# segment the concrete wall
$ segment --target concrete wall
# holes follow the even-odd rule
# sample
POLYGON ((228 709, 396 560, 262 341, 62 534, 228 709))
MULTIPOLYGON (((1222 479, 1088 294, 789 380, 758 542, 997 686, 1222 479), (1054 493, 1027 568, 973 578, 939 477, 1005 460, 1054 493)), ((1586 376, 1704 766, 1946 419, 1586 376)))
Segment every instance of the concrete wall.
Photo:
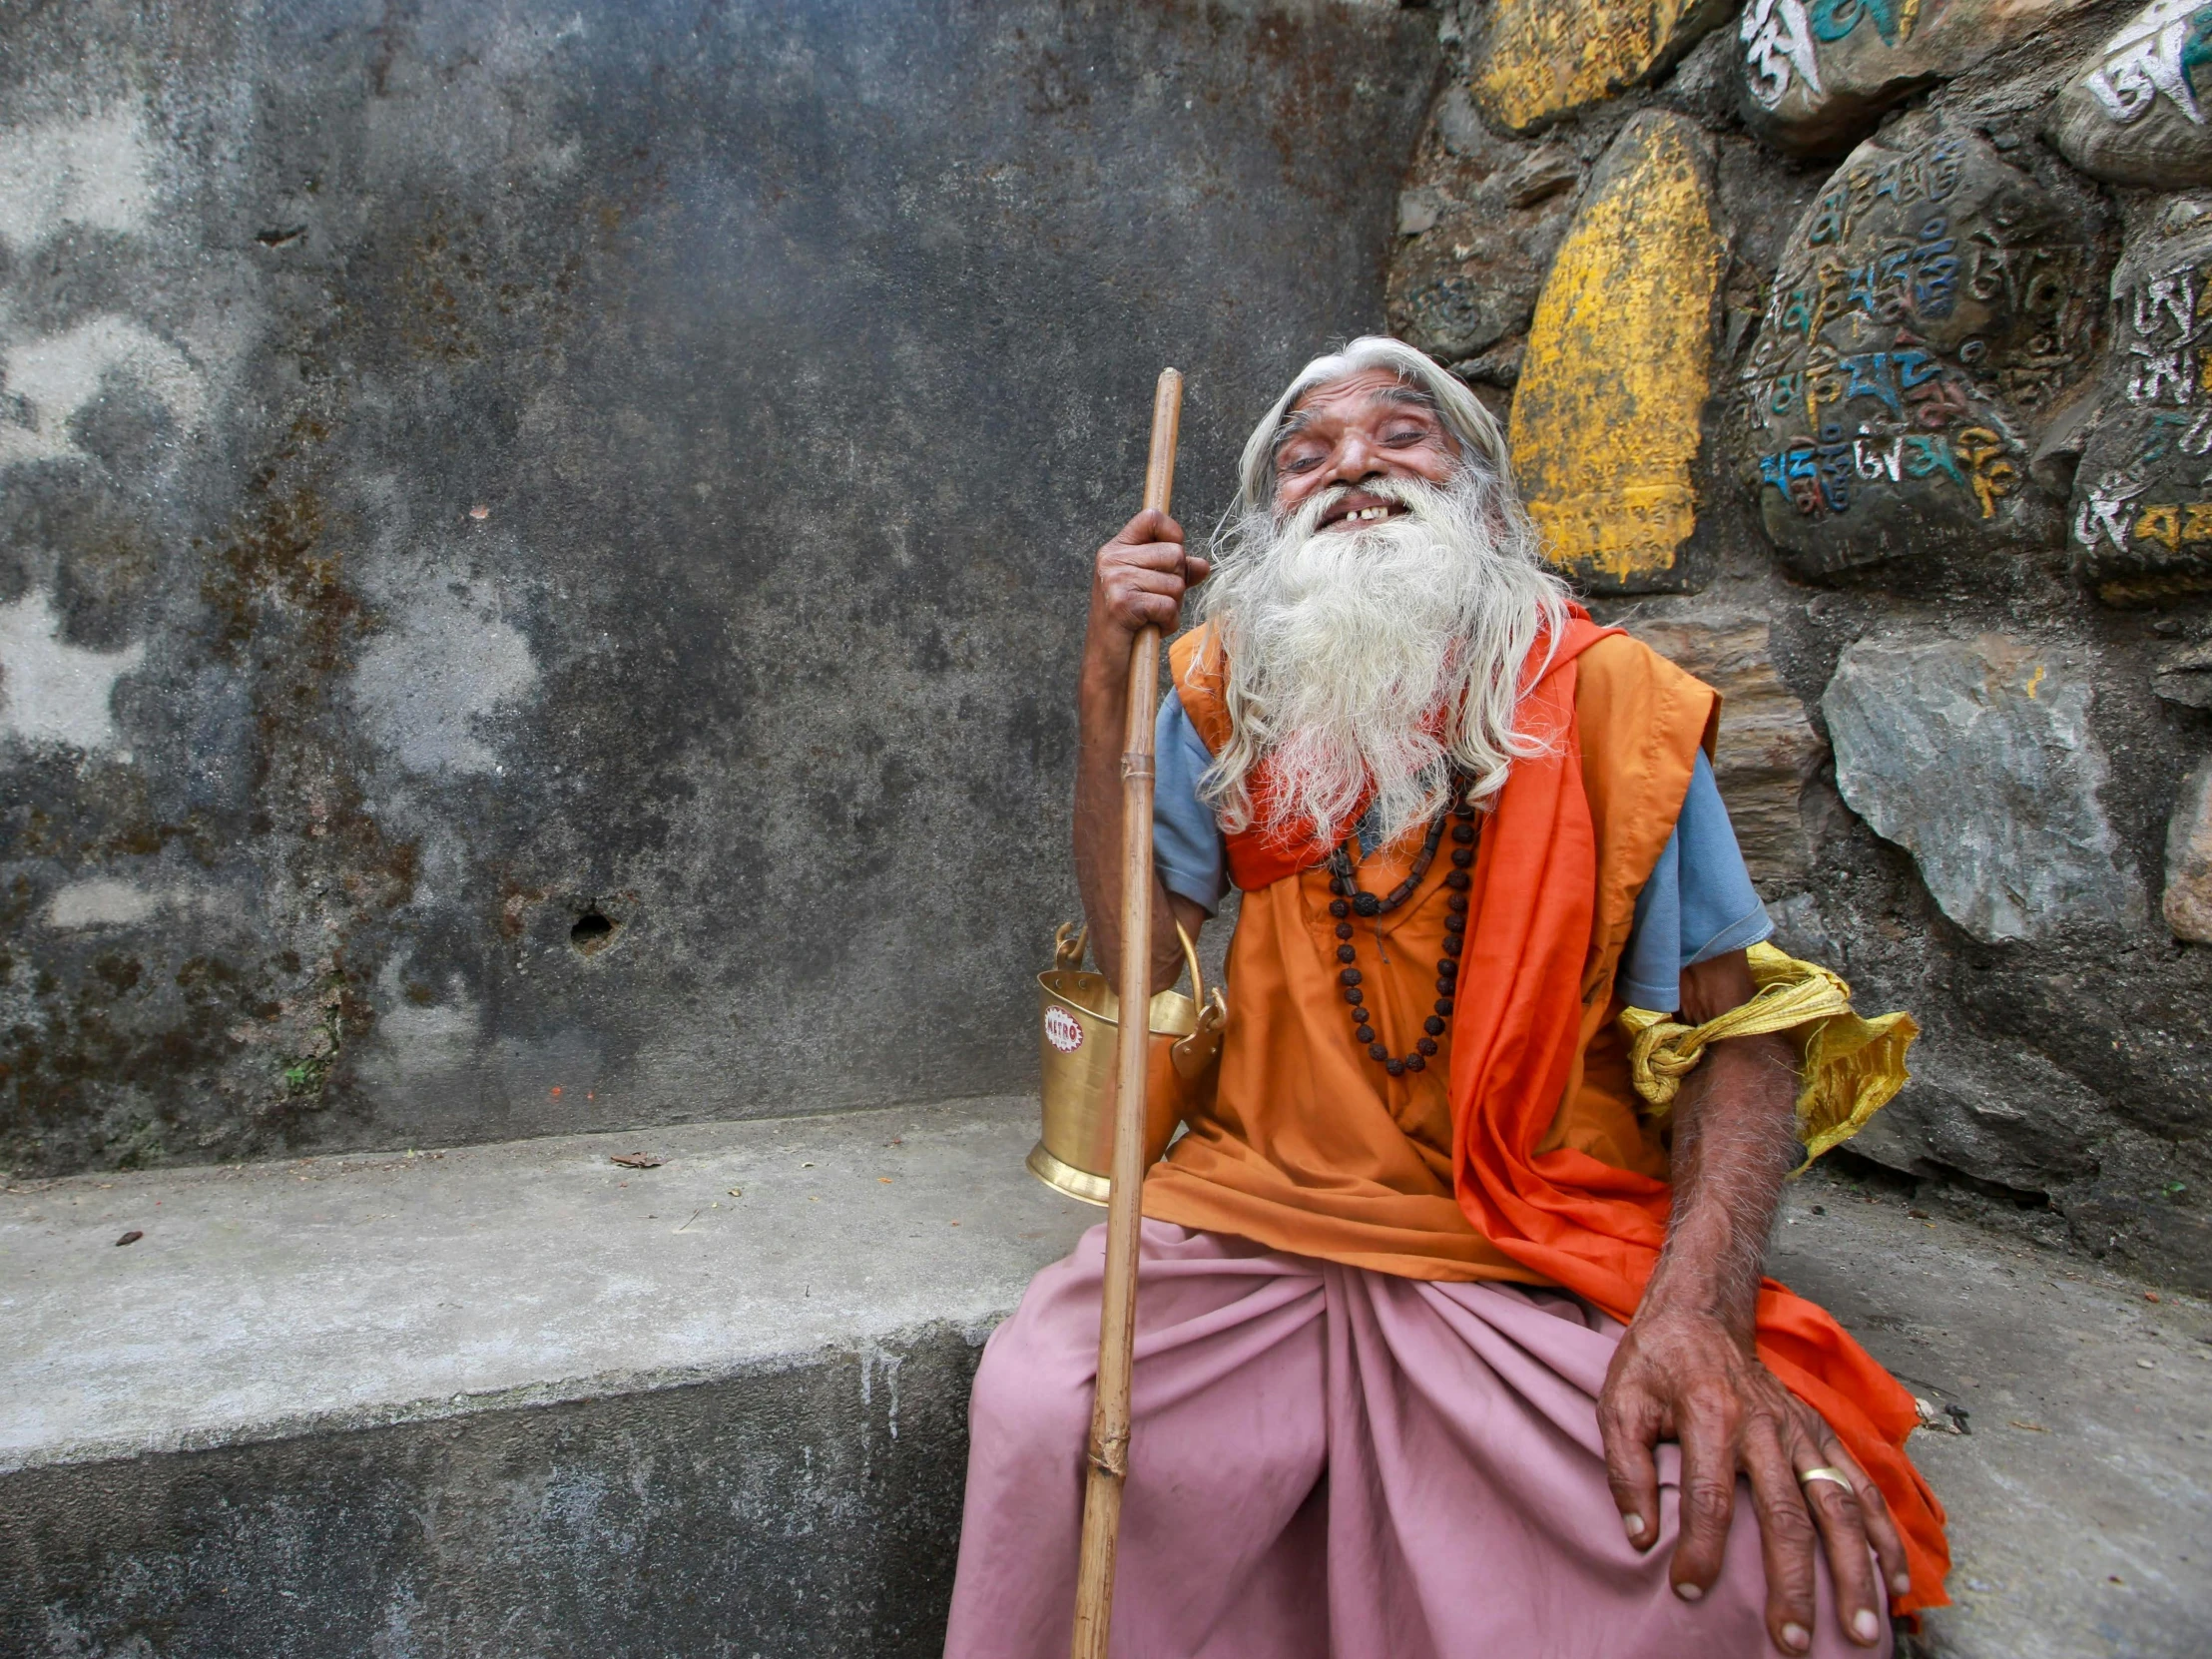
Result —
POLYGON ((2200 333, 2211 320, 2212 126, 2188 119, 2190 31, 2212 26, 2212 7, 2167 7, 2147 30, 2140 6, 2072 0, 1657 7, 1620 0, 1496 0, 1441 12, 1451 68, 1401 199, 1390 316, 1507 415, 1539 518, 1604 617, 1622 621, 1727 693, 1718 770, 1783 941, 1846 972, 1868 1006, 1911 1009, 1925 1025, 1912 1084, 1851 1150, 1950 1190, 1991 1220, 2212 1285, 2212 554, 2200 333))
POLYGON ((1074 902, 1063 826, 1088 554, 1136 504, 1152 376, 1171 360, 1190 376, 1180 506, 1198 524, 1223 507, 1233 444, 1291 367, 1330 337, 1380 324, 1394 192, 1434 87, 1432 18, 1331 3, 301 3, 10 8, 0 36, 0 1158, 21 1173, 244 1157, 282 1148, 433 1143, 1024 1088, 1034 1069, 1029 978, 1074 902))

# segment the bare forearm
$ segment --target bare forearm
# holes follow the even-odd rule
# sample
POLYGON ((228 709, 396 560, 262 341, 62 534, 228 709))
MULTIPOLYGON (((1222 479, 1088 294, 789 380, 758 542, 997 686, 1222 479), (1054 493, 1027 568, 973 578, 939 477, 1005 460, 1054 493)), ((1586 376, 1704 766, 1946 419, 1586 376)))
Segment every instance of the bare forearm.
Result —
POLYGON ((1717 1042, 1685 1083, 1676 1107, 1672 1150, 1673 1208, 1665 1244, 1644 1304, 1712 1316, 1749 1346, 1763 1260, 1782 1183, 1796 1163, 1794 1048, 1787 1037, 1778 1034, 1717 1042))
MULTIPOLYGON (((1880 1645, 1882 1597, 1869 1566, 1870 1543, 1892 1588, 1902 1594, 1912 1582, 1901 1541, 1874 1487, 1817 1412, 1790 1393, 1756 1354, 1756 1312, 1762 1260, 1780 1187, 1798 1157, 1795 1132, 1796 1044, 1782 1034, 1716 1042, 1686 1082, 1676 1107, 1672 1158, 1674 1197, 1667 1239, 1642 1303, 1615 1352, 1598 1404, 1610 1486, 1633 1546, 1649 1550, 1662 1536, 1657 1443, 1671 1438, 1680 1444, 1680 1535, 1668 1573, 1679 1595, 1698 1601, 1721 1575, 1741 1476, 1751 1480, 1768 1586, 1767 1626, 1774 1648, 1787 1655, 1809 1652, 1817 1607, 1815 1549, 1825 1544, 1842 1630, 1857 1647, 1880 1645), (1838 1472, 1845 1483, 1802 1481, 1815 1465, 1838 1472)), ((1755 989, 1744 952, 1736 951, 1683 972, 1681 1017, 1699 1025, 1748 1000, 1755 989)))

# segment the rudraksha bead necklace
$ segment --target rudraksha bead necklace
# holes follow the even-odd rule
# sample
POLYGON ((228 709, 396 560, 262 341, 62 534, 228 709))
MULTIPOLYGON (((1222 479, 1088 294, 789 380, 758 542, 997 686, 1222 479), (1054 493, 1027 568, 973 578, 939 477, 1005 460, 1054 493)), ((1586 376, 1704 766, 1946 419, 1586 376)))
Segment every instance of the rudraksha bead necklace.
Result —
POLYGON ((1452 1012, 1467 910, 1467 895, 1477 836, 1476 810, 1466 799, 1464 780, 1454 780, 1455 804, 1432 823, 1409 874, 1385 895, 1378 896, 1359 888, 1352 836, 1329 855, 1332 897, 1328 910, 1335 919, 1341 990, 1355 1023, 1355 1039, 1393 1077, 1424 1071, 1452 1012), (1411 896, 1427 872, 1449 821, 1454 843, 1444 883, 1448 889, 1445 934, 1437 965, 1436 1000, 1413 1050, 1401 1058, 1391 1055, 1374 1028, 1353 943, 1352 916, 1374 918, 1397 908, 1411 896))

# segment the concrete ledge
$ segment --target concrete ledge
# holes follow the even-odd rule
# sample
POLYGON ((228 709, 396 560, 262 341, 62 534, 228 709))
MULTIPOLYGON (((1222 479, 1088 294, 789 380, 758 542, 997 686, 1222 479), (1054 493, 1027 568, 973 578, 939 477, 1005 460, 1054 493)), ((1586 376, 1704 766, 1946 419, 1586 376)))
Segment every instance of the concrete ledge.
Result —
POLYGON ((997 1099, 934 1107, 476 1146, 416 1155, 359 1156, 48 1183, 10 1191, 0 1241, 12 1270, 0 1294, 8 1387, 0 1408, 0 1469, 219 1445, 710 1382, 947 1327, 979 1339, 1010 1309, 1035 1268, 1061 1255, 1103 1213, 1057 1197, 1021 1169, 1037 1127, 1033 1101, 997 1099), (635 1149, 667 1161, 638 1171, 609 1161, 635 1149))
POLYGON ((12 1654, 925 1654, 940 1648, 964 1465, 966 1389, 980 1339, 1100 1212, 1057 1197, 1021 1170, 1036 1125, 1033 1101, 989 1100, 940 1107, 98 1180, 83 1178, 10 1191, 0 1244, 10 1268, 0 1310, 0 1650, 12 1654), (636 1148, 668 1160, 641 1172, 608 1161, 636 1148))
POLYGON ((958 1527, 967 1386, 976 1353, 965 1335, 942 1328, 905 1341, 690 1385, 209 1449, 23 1470, 0 1480, 0 1653, 29 1656, 358 1656, 497 1655, 935 1656, 941 1649, 958 1527))
MULTIPOLYGON (((928 1108, 36 1185, 7 1192, 0 1216, 0 1654, 54 1656, 578 1654, 920 1655, 937 1653, 956 1537, 967 1387, 980 1338, 1100 1213, 1054 1196, 1020 1170, 1035 1127, 1031 1101, 987 1100, 928 1108), (668 1161, 640 1172, 607 1161, 636 1148, 668 1161)), ((2211 1310, 1915 1207, 1817 1175, 1788 1194, 1771 1268, 1829 1306, 1918 1392, 1970 1411, 1971 1435, 1916 1435, 1915 1454, 1952 1511, 1957 1606, 1931 1617, 1924 1652, 1965 1659, 2195 1659, 2212 1624, 2211 1310)))

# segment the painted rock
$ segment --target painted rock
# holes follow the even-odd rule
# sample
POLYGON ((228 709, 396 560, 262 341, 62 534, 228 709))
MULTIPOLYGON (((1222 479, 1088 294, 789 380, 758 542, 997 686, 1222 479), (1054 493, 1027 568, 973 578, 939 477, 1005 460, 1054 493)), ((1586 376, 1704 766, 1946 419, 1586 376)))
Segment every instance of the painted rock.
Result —
POLYGON ((1731 0, 1494 0, 1486 39, 1477 53, 1471 82, 1474 99, 1491 119, 1516 132, 1524 132, 1567 113, 1601 101, 1664 72, 1732 10, 1731 0))
POLYGON ((1985 943, 2045 938, 2073 924, 2128 926, 2144 914, 2142 890, 2098 798, 2111 770, 2089 724, 2092 686, 2076 664, 2040 652, 2030 641, 1988 634, 1976 639, 1866 639, 1846 651, 1823 699, 1841 795, 1877 833, 1911 851, 1929 890, 1948 918, 1985 943))
POLYGON ((1833 176, 1788 240, 1754 347, 1747 355, 1723 425, 1744 482, 1758 491, 1765 530, 1798 573, 1817 577, 1894 559, 1917 563, 2057 544, 2064 531, 2055 501, 2028 478, 2037 431, 2062 397, 2094 368, 2095 291, 2104 267, 2102 211, 2086 190, 2046 189, 2008 164, 1979 136, 1926 115, 1909 117, 1859 148, 1833 176))
POLYGON ((2093 415, 2074 476, 2070 533, 2074 567, 2106 603, 2117 605, 2153 604, 2212 589, 2212 390, 2205 385, 2212 340, 2212 212, 2177 225, 2195 204, 2178 202, 2131 235, 2111 279, 2111 337, 2093 415))
POLYGON ((1798 808, 1804 781, 1824 748, 1808 720, 1804 704, 1780 681, 1771 658, 1769 621, 1754 611, 1731 609, 1624 621, 1629 633, 1723 694, 1723 714, 1712 766, 1749 871, 1764 892, 1796 887, 1807 875, 1809 850, 1798 808))
POLYGON ((2212 96, 2212 5, 2196 0, 2155 0, 2114 33, 2070 81, 2053 106, 2045 131, 2064 156, 2083 172, 2110 183, 2168 189, 2212 183, 2212 112, 2201 99, 2212 96))
POLYGON ((1801 154, 1832 155, 1868 133, 1884 111, 1933 81, 1950 78, 1976 61, 2091 0, 1748 0, 1737 20, 1741 107, 1749 126, 1780 148, 1801 154))
POLYGON ((1695 526, 1695 497, 1690 477, 1710 375, 1711 319, 1721 263, 1721 244, 1713 223, 1713 159, 1703 132, 1679 115, 1651 110, 1630 121, 1600 161, 1538 296, 1511 410, 1510 439, 1517 477, 1552 558, 1597 593, 1679 590, 1678 551, 1695 526))
POLYGON ((2212 943, 2212 758, 2199 764, 2184 784, 2168 830, 2163 915, 2176 937, 2200 944, 2212 943))

